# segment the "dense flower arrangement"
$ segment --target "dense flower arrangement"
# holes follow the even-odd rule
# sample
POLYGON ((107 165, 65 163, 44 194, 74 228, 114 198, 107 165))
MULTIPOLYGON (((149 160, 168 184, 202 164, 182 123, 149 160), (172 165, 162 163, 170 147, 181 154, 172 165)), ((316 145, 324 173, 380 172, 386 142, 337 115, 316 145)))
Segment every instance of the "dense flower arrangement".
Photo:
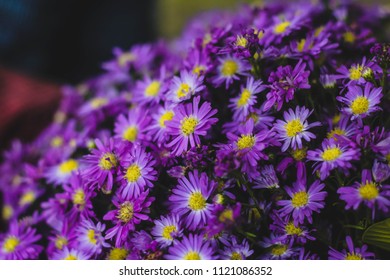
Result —
POLYGON ((353 4, 313 4, 305 3, 245 6, 235 12, 210 12, 198 17, 189 24, 179 39, 171 43, 161 42, 134 46, 129 50, 114 49, 114 59, 103 64, 105 73, 76 87, 65 86, 63 100, 52 124, 32 143, 24 144, 16 141, 4 155, 0 175, 0 188, 3 197, 0 259, 285 259, 389 259, 387 248, 365 243, 362 237, 369 227, 389 217, 390 199, 390 145, 389 114, 390 102, 389 84, 390 44, 382 43, 388 14, 379 9, 366 9, 353 4))

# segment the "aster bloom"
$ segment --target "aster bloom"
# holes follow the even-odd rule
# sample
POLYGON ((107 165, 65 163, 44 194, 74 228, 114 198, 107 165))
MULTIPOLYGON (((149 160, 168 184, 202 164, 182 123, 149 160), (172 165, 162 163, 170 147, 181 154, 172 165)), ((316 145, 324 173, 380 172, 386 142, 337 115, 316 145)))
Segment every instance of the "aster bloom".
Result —
POLYGON ((171 203, 171 210, 181 217, 185 218, 186 226, 190 229, 195 229, 204 225, 207 221, 211 212, 211 204, 207 202, 214 190, 215 185, 213 181, 210 181, 205 173, 200 173, 196 170, 188 174, 188 178, 185 177, 178 180, 179 184, 172 191, 172 195, 168 198, 171 203))
POLYGON ((273 165, 268 165, 263 167, 260 171, 260 176, 254 180, 255 183, 253 187, 255 189, 270 189, 279 188, 279 181, 276 175, 275 169, 274 169, 273 165))
POLYGON ((37 259, 39 255, 43 248, 39 245, 35 244, 39 239, 40 241, 42 235, 36 234, 36 229, 30 227, 26 227, 19 225, 17 221, 10 222, 10 227, 7 233, 0 235, 0 259, 5 260, 16 260, 37 259))
POLYGON ((217 112, 217 110, 211 108, 210 103, 204 102, 199 108, 200 98, 199 96, 194 98, 192 103, 178 106, 174 111, 174 115, 173 120, 166 124, 168 134, 174 139, 166 145, 172 149, 172 153, 177 156, 188 150, 188 144, 193 147, 200 144, 200 140, 199 135, 205 136, 210 127, 217 122, 217 118, 212 118, 217 112))
POLYGON ((346 85, 353 85, 362 84, 366 83, 366 79, 370 78, 371 75, 373 75, 373 71, 379 71, 378 66, 377 66, 371 61, 367 61, 366 57, 363 57, 362 62, 363 63, 358 64, 354 64, 349 68, 348 69, 345 65, 341 65, 339 69, 337 70, 339 74, 335 76, 338 79, 343 79, 347 81, 346 85))
POLYGON ((139 196, 131 196, 127 199, 120 197, 116 196, 112 202, 117 209, 109 211, 103 218, 105 220, 109 220, 116 225, 108 230, 107 230, 105 238, 108 239, 113 239, 115 236, 115 246, 119 247, 120 245, 124 244, 129 233, 130 232, 135 230, 135 226, 145 220, 149 220, 148 215, 150 211, 149 207, 155 199, 151 197, 148 197, 149 191, 147 191, 140 193, 139 196))
POLYGON ((319 170, 321 180, 323 180, 329 176, 331 170, 337 168, 341 168, 345 170, 352 168, 351 160, 358 160, 360 156, 360 151, 350 144, 345 142, 341 143, 333 138, 325 139, 322 144, 322 149, 318 149, 313 151, 307 151, 307 160, 315 161, 314 165, 314 171, 319 170))
POLYGON ((276 204, 283 207, 278 211, 282 217, 292 215, 294 221, 294 225, 302 224, 306 218, 311 224, 313 220, 312 217, 312 212, 320 212, 320 209, 324 208, 325 204, 324 200, 328 192, 322 191, 325 186, 317 180, 308 188, 303 183, 299 182, 294 183, 292 188, 286 186, 285 190, 288 195, 291 199, 278 201, 276 204))
POLYGON ((351 236, 347 236, 346 239, 347 249, 348 250, 344 249, 340 252, 331 247, 328 253, 329 255, 329 259, 332 260, 358 260, 371 259, 375 256, 374 253, 367 251, 368 248, 367 245, 364 245, 360 248, 354 246, 351 236))
POLYGON ((157 172, 154 168, 155 162, 150 154, 145 152, 145 150, 140 146, 133 146, 129 152, 127 153, 120 159, 122 163, 122 167, 118 175, 118 181, 120 184, 120 192, 124 198, 125 197, 138 196, 146 187, 153 188, 153 183, 157 178, 157 172))
POLYGON ((166 70, 164 67, 160 69, 160 76, 157 78, 152 78, 146 75, 143 81, 137 81, 136 86, 134 90, 134 95, 132 101, 140 105, 155 104, 159 102, 161 98, 167 90, 167 85, 165 81, 166 70))
POLYGON ((174 241, 175 240, 182 236, 182 229, 179 217, 175 215, 170 215, 163 217, 165 216, 160 217, 160 219, 154 221, 155 225, 151 233, 155 238, 155 240, 159 243, 161 247, 167 247, 171 245, 174 241))
POLYGON ((171 121, 173 119, 174 115, 174 110, 173 106, 166 105, 165 107, 159 107, 157 113, 153 114, 152 117, 152 121, 149 127, 149 134, 152 135, 153 139, 154 140, 161 144, 166 142, 164 140, 168 137, 167 132, 167 123, 171 121))
POLYGON ((96 148, 91 151, 92 154, 84 157, 83 159, 85 166, 82 172, 82 176, 88 182, 86 183, 101 189, 107 193, 111 192, 113 186, 114 180, 114 175, 116 171, 119 164, 117 151, 114 147, 114 139, 111 138, 103 143, 99 139, 95 139, 96 148))
POLYGON ((219 86, 225 82, 226 90, 232 84, 234 80, 238 80, 240 76, 244 75, 250 70, 250 66, 243 60, 230 56, 225 56, 227 57, 218 58, 219 62, 217 69, 217 76, 213 78, 213 83, 215 86, 219 86))
POLYGON ((103 236, 103 233, 105 229, 105 225, 99 222, 96 224, 90 220, 86 219, 82 221, 81 220, 80 224, 76 230, 77 236, 79 243, 79 248, 83 251, 93 255, 97 255, 101 253, 104 247, 111 247, 105 240, 103 236))
POLYGON ((58 251, 55 253, 53 255, 51 259, 54 260, 86 260, 90 259, 91 256, 87 253, 85 252, 74 248, 70 249, 68 247, 64 247, 63 250, 58 251))
POLYGON ((268 249, 268 252, 261 256, 261 259, 278 260, 288 259, 296 255, 297 253, 297 249, 292 247, 291 244, 290 244, 285 241, 281 241, 280 236, 274 235, 272 233, 270 237, 266 237, 261 241, 258 244, 264 248, 268 249))
POLYGON ((370 83, 365 83, 364 91, 360 86, 349 86, 348 91, 345 97, 341 96, 337 97, 337 100, 347 105, 349 107, 342 108, 344 112, 350 115, 352 115, 351 119, 364 118, 374 112, 380 110, 380 108, 378 105, 382 96, 382 89, 373 87, 370 83))
POLYGON ((362 178, 361 182, 355 182, 352 186, 342 187, 338 189, 337 193, 340 194, 340 199, 346 202, 346 209, 352 208, 356 210, 360 204, 364 204, 373 210, 372 215, 375 216, 375 208, 377 207, 384 212, 388 212, 390 205, 390 186, 388 185, 381 186, 372 179, 371 172, 367 169, 362 170, 362 178))
POLYGON ((131 109, 128 114, 127 119, 124 115, 120 115, 116 121, 114 130, 116 138, 133 143, 140 143, 143 141, 147 141, 150 139, 146 133, 146 128, 150 122, 150 118, 146 112, 138 108, 134 109, 131 109))
POLYGON ((64 160, 58 164, 51 167, 50 167, 45 175, 48 181, 57 185, 60 185, 68 182, 72 175, 73 174, 79 170, 79 161, 75 159, 71 158, 64 160))
POLYGON ((170 102, 178 103, 189 99, 198 92, 202 91, 206 87, 202 84, 203 80, 203 77, 196 74, 185 71, 180 72, 180 77, 173 77, 172 81, 166 96, 167 100, 172 101, 170 102))
POLYGON ((315 139, 316 137, 313 133, 309 132, 308 129, 322 125, 318 122, 314 122, 310 124, 307 122, 307 118, 311 115, 312 111, 311 112, 306 108, 297 106, 294 112, 291 108, 283 113, 284 120, 277 120, 276 122, 275 129, 279 136, 279 140, 284 141, 284 143, 281 149, 283 153, 290 147, 294 149, 302 149, 303 145, 302 139, 303 139, 309 142, 311 139, 315 139))
POLYGON ((209 243, 210 242, 205 241, 202 235, 189 234, 189 236, 184 236, 182 241, 176 243, 171 247, 169 249, 169 254, 165 255, 165 258, 169 260, 208 260, 214 258, 214 254, 212 248, 209 243))
POLYGON ((232 99, 229 108, 232 108, 234 112, 234 118, 243 119, 248 115, 249 111, 256 103, 257 94, 267 88, 263 85, 261 80, 255 81, 253 77, 247 79, 246 87, 243 86, 242 85, 240 95, 232 99))
POLYGON ((372 175, 374 179, 375 182, 381 183, 387 180, 390 176, 390 168, 389 164, 387 164, 380 162, 377 160, 375 160, 372 169, 372 175))
POLYGON ((215 205, 212 205, 210 217, 206 226, 206 230, 207 234, 211 236, 215 236, 221 234, 222 232, 231 230, 232 228, 240 223, 241 211, 241 205, 239 202, 234 205, 224 206, 223 203, 225 199, 223 194, 219 194, 214 201, 215 205))
POLYGON ((230 260, 244 260, 246 259, 253 254, 253 250, 251 250, 247 240, 244 239, 241 243, 237 240, 237 238, 233 236, 231 239, 221 241, 224 243, 224 248, 221 252, 221 259, 230 260))

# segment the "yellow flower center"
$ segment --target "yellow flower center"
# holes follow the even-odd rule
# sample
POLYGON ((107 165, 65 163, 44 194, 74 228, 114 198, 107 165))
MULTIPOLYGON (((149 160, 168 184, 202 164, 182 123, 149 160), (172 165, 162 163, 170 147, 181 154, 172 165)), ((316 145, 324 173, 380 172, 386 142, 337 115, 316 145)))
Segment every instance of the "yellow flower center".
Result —
POLYGON ((105 153, 100 159, 99 163, 99 167, 104 170, 109 170, 112 168, 117 166, 118 162, 116 156, 112 153, 105 153))
POLYGON ((347 257, 346 255, 345 260, 363 260, 362 256, 359 254, 352 253, 351 255, 351 253, 347 253, 347 257))
POLYGON ((139 166, 135 163, 133 164, 127 168, 126 174, 125 177, 126 178, 128 182, 133 183, 137 181, 141 175, 141 170, 139 166))
POLYGON ((240 96, 240 97, 237 102, 237 106, 239 107, 243 107, 243 106, 247 105, 247 103, 251 96, 251 92, 248 89, 244 89, 240 96))
POLYGON ((287 250, 287 246, 286 245, 278 244, 276 246, 275 244, 271 250, 271 254, 275 256, 280 256, 284 254, 287 250))
POLYGON ((146 87, 145 92, 145 96, 152 97, 153 97, 157 96, 160 90, 161 85, 159 81, 153 81, 146 87))
POLYGON ((336 124, 340 121, 341 115, 342 114, 336 114, 332 119, 332 123, 335 124, 336 124))
POLYGON ((120 66, 124 66, 129 62, 130 62, 134 61, 136 57, 135 56, 133 53, 129 52, 125 52, 121 54, 118 58, 118 62, 120 66))
POLYGON ((285 21, 283 22, 282 22, 278 24, 274 27, 274 33, 279 34, 281 34, 285 32, 286 30, 291 24, 289 21, 285 21))
POLYGON ((93 229, 89 229, 87 232, 87 237, 89 242, 95 245, 96 245, 97 241, 95 235, 95 231, 93 229))
POLYGON ((13 213, 13 208, 9 205, 4 205, 2 211, 2 216, 4 220, 8 220, 12 217, 13 213))
POLYGON ((362 198, 366 200, 371 200, 377 198, 379 194, 379 192, 374 182, 366 182, 366 184, 362 184, 359 188, 359 193, 362 198))
POLYGON ((136 139, 138 134, 138 130, 136 126, 129 126, 124 132, 122 136, 124 140, 131 141, 129 142, 134 142, 136 139))
POLYGON ((17 238, 13 236, 9 236, 11 237, 6 238, 3 244, 3 248, 7 253, 11 253, 15 251, 16 247, 20 244, 20 240, 17 238))
POLYGON ((366 113, 368 111, 369 107, 369 101, 366 97, 362 96, 359 96, 352 102, 351 107, 352 113, 357 115, 366 113))
POLYGON ((221 70, 222 75, 226 77, 229 77, 234 75, 238 70, 238 64, 234 60, 228 59, 223 64, 221 70))
POLYGON ((199 76, 200 75, 206 70, 206 67, 202 65, 198 65, 194 67, 192 71, 195 74, 199 76))
POLYGON ((68 240, 64 237, 60 236, 58 236, 55 241, 55 247, 60 250, 62 250, 64 246, 66 246, 68 244, 68 240))
POLYGON ((97 109, 107 104, 108 103, 108 99, 107 98, 99 97, 97 98, 93 98, 90 102, 92 108, 97 109))
POLYGON ((187 96, 187 95, 191 89, 191 87, 186 83, 181 83, 179 87, 179 88, 176 93, 178 98, 182 98, 187 96))
POLYGON ((296 149, 291 152, 291 153, 293 157, 296 161, 300 161, 306 158, 307 152, 307 148, 305 147, 301 149, 296 149))
POLYGON ((19 203, 20 206, 24 206, 32 203, 35 201, 36 197, 35 193, 32 191, 27 191, 29 192, 24 193, 22 197, 20 198, 19 203))
POLYGON ((174 112, 172 111, 168 111, 166 112, 162 115, 161 116, 159 119, 159 124, 161 128, 165 128, 166 127, 165 123, 166 121, 170 121, 172 120, 174 116, 174 112))
POLYGON ((285 227, 285 230, 288 235, 301 235, 303 231, 301 228, 295 226, 293 222, 289 222, 285 227))
POLYGON ((128 253, 129 252, 125 249, 121 248, 113 248, 110 252, 108 258, 110 260, 123 260, 127 257, 128 253))
POLYGON ((55 137, 51 140, 50 145, 55 148, 60 147, 63 145, 64 141, 64 139, 62 137, 58 136, 55 137))
POLYGON ((327 136, 329 138, 335 138, 336 135, 345 135, 345 131, 338 127, 336 127, 332 130, 330 130, 332 131, 328 133, 327 136))
POLYGON ((197 125, 199 122, 196 118, 192 117, 187 117, 182 120, 181 130, 182 132, 185 136, 188 136, 193 133, 194 133, 195 130, 197 125))
POLYGON ((304 128, 304 127, 300 120, 299 119, 295 119, 288 122, 287 123, 284 127, 286 131, 287 136, 290 137, 295 137, 297 134, 302 132, 304 128))
POLYGON ((351 80, 359 80, 362 76, 363 67, 359 65, 355 66, 352 66, 349 70, 349 76, 351 80))
POLYGON ((120 207, 119 214, 118 212, 117 218, 121 220, 122 222, 126 223, 128 222, 133 218, 134 212, 133 204, 127 201, 128 202, 124 202, 120 207))
POLYGON ((307 192, 303 191, 301 191, 294 194, 293 193, 292 202, 292 206, 296 208, 298 208, 306 206, 308 203, 309 198, 307 192))
POLYGON ((344 41, 348 43, 354 43, 356 39, 356 37, 353 32, 349 31, 348 31, 344 33, 343 36, 344 41))
POLYGON ((82 189, 78 189, 73 195, 72 200, 74 205, 84 206, 86 202, 85 199, 85 194, 83 190, 82 189))
POLYGON ((188 201, 188 206, 189 206, 191 210, 196 211, 203 210, 206 206, 206 200, 200 192, 195 192, 191 194, 188 201))
POLYGON ((198 253, 194 251, 192 251, 188 252, 184 257, 184 260, 201 260, 201 258, 199 254, 200 253, 198 253))
POLYGON ((241 36, 238 35, 236 39, 236 46, 240 46, 241 47, 246 48, 246 47, 248 43, 247 39, 245 37, 241 36))
POLYGON ((304 48, 306 41, 306 39, 301 39, 297 45, 297 50, 300 52, 302 52, 304 48))
POLYGON ((233 211, 231 209, 227 209, 223 211, 219 216, 219 221, 223 223, 229 221, 233 221, 233 211))
POLYGON ((63 259, 64 260, 78 260, 77 257, 71 254, 68 255, 68 256, 63 259))
POLYGON ((177 230, 176 226, 172 225, 169 225, 164 227, 162 233, 162 237, 168 240, 173 240, 172 233, 177 231, 177 230))
POLYGON ((64 162, 60 164, 59 169, 60 172, 64 174, 66 174, 70 173, 78 168, 78 163, 77 161, 73 159, 68 159, 70 160, 64 161, 64 162))
POLYGON ((243 259, 241 254, 237 252, 233 252, 231 255, 230 260, 241 260, 243 259))
POLYGON ((331 147, 333 148, 328 147, 323 151, 322 156, 321 156, 324 161, 333 161, 337 159, 341 156, 342 152, 339 147, 331 147))
POLYGON ((240 150, 247 148, 252 148, 255 144, 255 137, 249 134, 247 135, 241 135, 241 136, 237 141, 237 148, 240 150))
POLYGON ((324 26, 321 26, 315 29, 315 33, 314 36, 317 37, 318 37, 325 28, 324 26))

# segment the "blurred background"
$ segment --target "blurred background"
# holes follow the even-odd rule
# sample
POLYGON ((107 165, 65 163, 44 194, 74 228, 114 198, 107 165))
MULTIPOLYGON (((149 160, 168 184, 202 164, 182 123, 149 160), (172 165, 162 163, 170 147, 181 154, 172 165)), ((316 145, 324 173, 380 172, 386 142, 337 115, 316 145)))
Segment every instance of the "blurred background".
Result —
MULTIPOLYGON (((153 41, 159 38, 171 39, 179 35, 186 22, 197 13, 212 9, 232 9, 243 3, 262 2, 258 0, 144 0, 140 1, 120 0, 70 0, 64 1, 42 0, 0 0, 0 150, 4 149, 12 138, 32 139, 50 122, 60 99, 60 86, 65 83, 76 84, 101 72, 101 63, 111 58, 113 46, 117 46, 126 49, 130 48, 133 44, 153 41)), ((374 3, 388 3, 389 0, 378 0, 374 3)))

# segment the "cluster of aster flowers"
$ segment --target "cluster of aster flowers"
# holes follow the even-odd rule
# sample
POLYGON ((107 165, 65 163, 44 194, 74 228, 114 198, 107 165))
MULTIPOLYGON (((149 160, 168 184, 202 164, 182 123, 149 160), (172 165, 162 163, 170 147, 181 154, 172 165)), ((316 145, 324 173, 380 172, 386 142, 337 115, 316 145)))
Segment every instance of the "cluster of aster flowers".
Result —
POLYGON ((0 188, 2 199, 0 241, 0 259, 230 259, 355 259, 390 258, 384 249, 362 243, 362 236, 367 227, 390 216, 390 138, 389 121, 390 95, 389 88, 390 44, 382 44, 384 25, 389 18, 384 10, 363 8, 354 4, 324 1, 325 4, 298 3, 244 6, 235 12, 213 11, 195 18, 176 41, 137 45, 127 50, 115 48, 113 59, 103 64, 104 73, 77 86, 64 86, 62 102, 51 125, 33 142, 24 144, 16 140, 4 154, 0 168, 0 188))

